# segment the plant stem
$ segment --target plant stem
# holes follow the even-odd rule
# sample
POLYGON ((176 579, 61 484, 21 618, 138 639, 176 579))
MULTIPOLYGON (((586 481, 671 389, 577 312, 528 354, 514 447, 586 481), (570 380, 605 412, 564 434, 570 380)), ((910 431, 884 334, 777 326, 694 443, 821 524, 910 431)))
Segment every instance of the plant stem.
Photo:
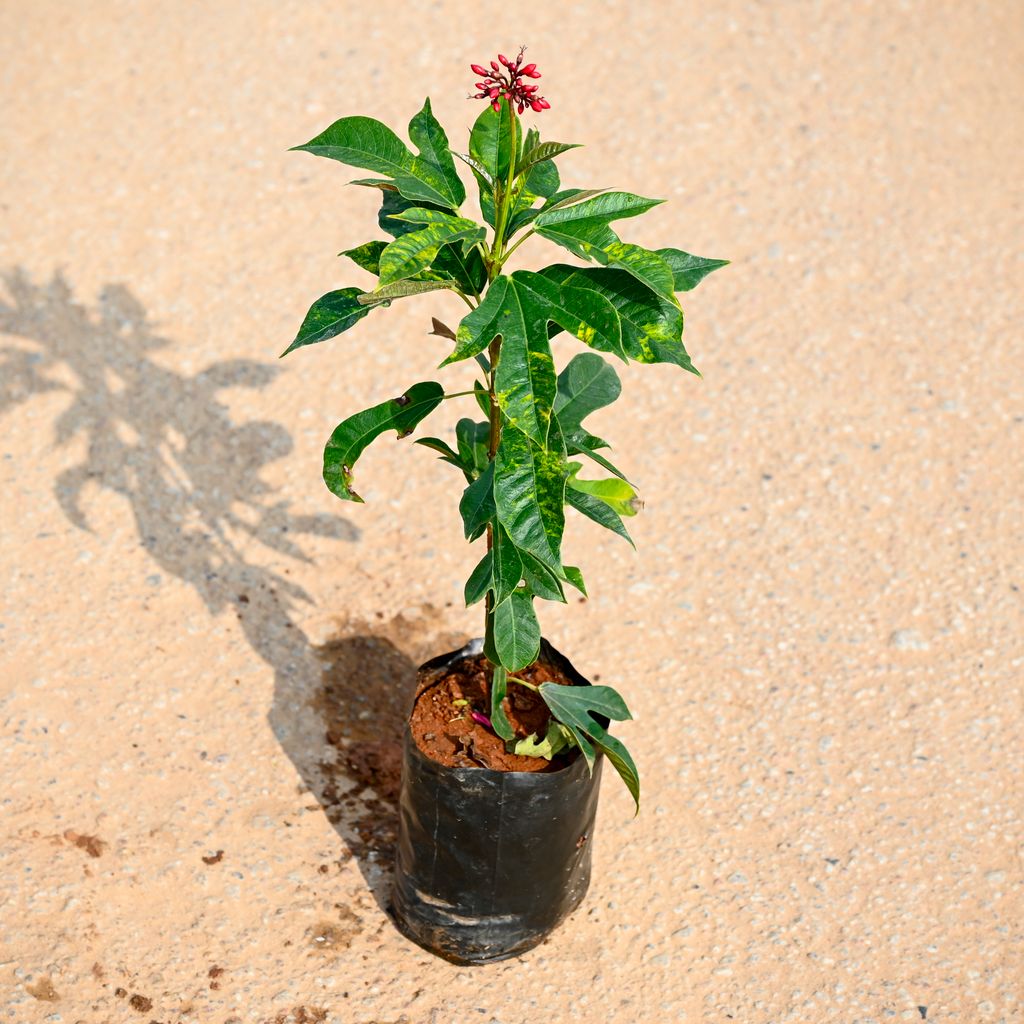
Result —
POLYGON ((495 236, 491 252, 492 260, 492 280, 494 275, 494 271, 500 269, 507 226, 511 195, 515 178, 515 167, 518 157, 518 150, 516 134, 516 128, 517 120, 513 104, 509 100, 502 101, 509 111, 509 129, 510 149, 509 164, 506 183, 502 196, 501 208, 496 217, 495 236))
POLYGON ((499 271, 504 264, 520 245, 535 233, 534 229, 532 229, 524 235, 504 253, 499 267, 499 271))
MULTIPOLYGON (((509 115, 509 131, 510 147, 507 183, 501 198, 500 209, 496 211, 494 241, 490 251, 491 258, 488 264, 488 287, 498 274, 503 263, 504 232, 507 224, 513 184, 515 179, 515 167, 518 157, 518 147, 516 141, 516 115, 512 102, 505 100, 509 115)), ((488 349, 490 372, 488 377, 489 417, 489 430, 488 451, 490 462, 494 461, 499 443, 501 431, 501 414, 495 391, 496 368, 500 354, 501 340, 496 336, 491 342, 488 349)), ((485 603, 485 632, 484 653, 493 664, 497 664, 494 637, 494 591, 488 591, 485 603)), ((487 525, 487 550, 493 550, 493 526, 487 525)))

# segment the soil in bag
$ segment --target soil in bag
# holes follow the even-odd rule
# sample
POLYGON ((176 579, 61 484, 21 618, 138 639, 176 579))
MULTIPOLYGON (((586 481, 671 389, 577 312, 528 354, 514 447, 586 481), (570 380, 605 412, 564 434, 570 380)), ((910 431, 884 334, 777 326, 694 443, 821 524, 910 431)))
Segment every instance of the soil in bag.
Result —
MULTIPOLYGON (((504 742, 471 716, 471 710, 488 715, 490 674, 477 640, 462 650, 430 661, 420 669, 418 695, 404 743, 399 835, 393 907, 399 928, 418 944, 454 963, 489 963, 513 956, 538 944, 581 902, 588 888, 601 761, 599 756, 592 775, 576 749, 550 760, 507 754, 504 742)), ((545 734, 550 715, 539 694, 511 683, 505 709, 518 736, 545 734)), ((519 674, 532 683, 554 682, 566 685, 589 685, 558 652, 543 641, 538 664, 519 674)))
MULTIPOLYGON (((431 760, 449 767, 487 767, 498 771, 541 772, 556 771, 565 766, 570 757, 561 753, 551 760, 506 752, 506 743, 489 728, 472 717, 474 711, 486 717, 490 715, 490 680, 492 668, 482 654, 456 662, 435 682, 420 693, 412 711, 410 728, 417 747, 431 760)), ((548 707, 538 693, 510 681, 504 706, 511 726, 517 737, 545 736, 551 717, 548 707)), ((572 680, 554 665, 536 664, 516 674, 535 686, 545 682, 573 685, 572 680)))

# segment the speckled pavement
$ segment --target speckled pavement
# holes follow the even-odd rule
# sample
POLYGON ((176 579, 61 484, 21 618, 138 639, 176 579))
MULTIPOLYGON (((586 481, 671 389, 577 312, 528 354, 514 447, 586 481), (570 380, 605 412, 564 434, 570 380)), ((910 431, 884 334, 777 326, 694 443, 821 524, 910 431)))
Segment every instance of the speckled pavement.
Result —
MULTIPOLYGON (((1024 476, 1024 195, 1024 8, 1014 3, 580 3, 503 11, 466 3, 36 3, 0 5, 0 577, 5 582, 0 623, 0 1021, 111 1024, 666 1022, 1007 1024, 1024 1019, 1022 480, 1024 476), (620 729, 641 764, 645 807, 634 821, 625 788, 606 774, 588 901, 546 944, 519 959, 475 970, 452 967, 407 944, 384 914, 392 807, 348 763, 358 752, 384 755, 402 713, 410 666, 479 630, 460 593, 475 556, 462 543, 456 475, 421 448, 382 441, 359 467, 365 507, 338 503, 319 481, 320 448, 338 419, 431 375, 444 350, 428 319, 459 317, 452 296, 407 300, 335 342, 276 361, 314 297, 359 279, 334 253, 375 236, 375 202, 341 166, 288 151, 343 114, 367 113, 402 128, 427 95, 456 141, 475 117, 468 64, 523 42, 545 74, 545 136, 587 144, 559 160, 566 185, 612 185, 670 201, 630 226, 630 239, 734 260, 685 298, 688 346, 705 379, 664 367, 623 370, 624 400, 595 420, 647 502, 632 526, 639 553, 576 520, 566 550, 587 572, 591 601, 543 608, 545 633, 587 674, 622 688, 638 719, 620 729)), ((540 243, 520 250, 528 266, 554 255, 540 243)), ((445 372, 453 387, 470 378, 464 365, 445 372)))

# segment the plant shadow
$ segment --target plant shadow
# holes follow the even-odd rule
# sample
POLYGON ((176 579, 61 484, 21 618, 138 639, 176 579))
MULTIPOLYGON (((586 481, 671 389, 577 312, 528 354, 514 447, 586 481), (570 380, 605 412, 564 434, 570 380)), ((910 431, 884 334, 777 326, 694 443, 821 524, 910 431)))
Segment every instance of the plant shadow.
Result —
POLYGON ((233 611, 251 649, 274 670, 275 692, 268 722, 307 790, 314 794, 360 868, 379 905, 386 907, 395 824, 401 737, 419 660, 462 645, 458 638, 437 639, 430 613, 367 624, 343 625, 331 641, 316 647, 295 620, 310 596, 282 570, 261 564, 267 556, 309 563, 298 538, 315 535, 355 543, 359 530, 340 516, 296 514, 260 476, 267 465, 290 454, 293 439, 283 427, 270 421, 237 422, 220 392, 230 388, 266 388, 282 370, 276 365, 241 359, 219 361, 190 376, 153 360, 152 353, 172 344, 156 333, 142 304, 123 283, 103 287, 92 309, 78 302, 61 272, 39 284, 19 267, 0 274, 0 332, 16 340, 12 345, 0 338, 0 418, 39 395, 62 392, 70 399, 55 421, 56 446, 84 439, 84 459, 59 474, 53 486, 61 510, 76 528, 92 531, 85 509, 90 490, 109 490, 127 499, 139 542, 161 571, 193 587, 212 616, 233 611))
POLYGON ((314 650, 322 669, 312 688, 299 695, 292 681, 280 678, 270 719, 281 745, 357 861, 365 881, 381 909, 388 912, 397 830, 403 735, 414 695, 417 665, 443 651, 461 648, 466 638, 440 629, 441 612, 428 604, 385 620, 340 623, 334 636, 314 650), (309 727, 297 726, 296 712, 312 713, 315 728, 321 728, 323 745, 308 742, 309 727))

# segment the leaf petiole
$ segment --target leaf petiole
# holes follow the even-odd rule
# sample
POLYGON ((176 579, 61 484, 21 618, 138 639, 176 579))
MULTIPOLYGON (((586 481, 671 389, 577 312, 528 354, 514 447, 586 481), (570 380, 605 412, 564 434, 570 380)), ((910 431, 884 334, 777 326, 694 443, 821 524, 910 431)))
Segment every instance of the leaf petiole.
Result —
POLYGON ((499 270, 520 245, 534 234, 535 234, 535 230, 531 228, 527 233, 523 235, 520 239, 505 252, 499 265, 499 270))
POLYGON ((511 673, 507 673, 507 679, 515 682, 536 692, 539 692, 539 686, 535 684, 526 681, 511 673))

